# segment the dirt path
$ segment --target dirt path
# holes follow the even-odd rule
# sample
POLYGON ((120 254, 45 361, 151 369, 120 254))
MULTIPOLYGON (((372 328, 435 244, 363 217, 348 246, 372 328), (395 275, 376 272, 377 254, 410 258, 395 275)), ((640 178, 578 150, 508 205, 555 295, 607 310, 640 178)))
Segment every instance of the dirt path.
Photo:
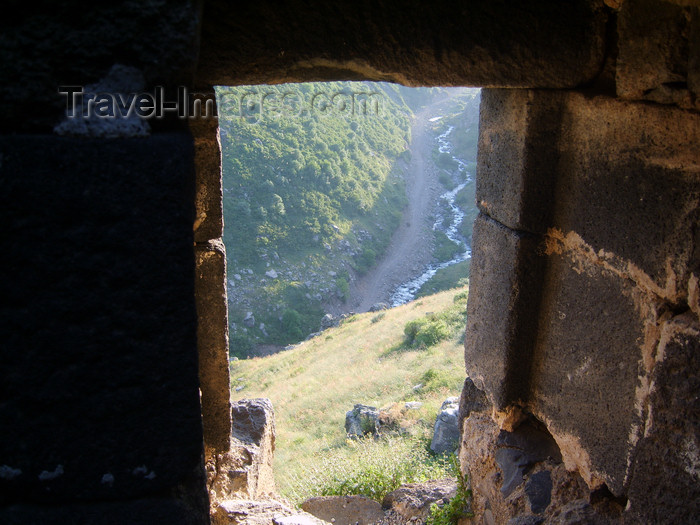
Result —
POLYGON ((431 247, 433 235, 427 219, 431 212, 440 192, 436 169, 431 159, 432 138, 429 133, 430 125, 429 119, 440 114, 441 107, 449 101, 449 97, 428 106, 416 114, 412 127, 411 161, 408 167, 406 174, 408 204, 405 210, 401 224, 397 229, 385 254, 376 267, 365 276, 352 283, 348 305, 349 309, 356 312, 367 312, 373 304, 380 302, 390 303, 390 295, 398 285, 420 274, 432 258, 431 247))

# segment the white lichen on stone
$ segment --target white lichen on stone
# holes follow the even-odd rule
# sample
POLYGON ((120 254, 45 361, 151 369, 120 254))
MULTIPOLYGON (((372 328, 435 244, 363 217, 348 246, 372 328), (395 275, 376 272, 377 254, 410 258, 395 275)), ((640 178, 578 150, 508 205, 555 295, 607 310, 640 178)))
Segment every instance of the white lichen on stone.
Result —
POLYGON ((0 468, 0 479, 11 480, 15 479, 21 475, 22 475, 22 470, 13 468, 7 465, 2 465, 0 468))
POLYGON ((50 472, 45 470, 40 473, 38 477, 40 481, 49 481, 57 478, 64 474, 64 469, 63 465, 59 464, 54 470, 50 472))

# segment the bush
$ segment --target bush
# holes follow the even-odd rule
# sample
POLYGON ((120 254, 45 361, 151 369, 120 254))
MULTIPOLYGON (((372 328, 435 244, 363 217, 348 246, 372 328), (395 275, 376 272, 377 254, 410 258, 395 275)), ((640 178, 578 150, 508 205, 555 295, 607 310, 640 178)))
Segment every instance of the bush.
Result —
POLYGON ((299 313, 294 309, 288 308, 283 312, 282 319, 282 324, 284 329, 289 336, 295 338, 301 339, 303 335, 301 327, 301 317, 299 313))
POLYGON ((287 496, 298 501, 314 495, 363 495, 381 502, 385 495, 405 483, 422 482, 427 480, 455 476, 454 465, 444 457, 431 455, 422 440, 401 438, 390 436, 378 440, 370 437, 346 442, 346 447, 333 449, 321 454, 317 464, 307 468, 294 479, 294 491, 287 496))
POLYGON ((419 330, 415 337, 414 342, 416 346, 428 347, 432 346, 445 339, 450 336, 450 331, 444 321, 440 319, 429 322, 419 330))
POLYGON ((406 337, 406 343, 411 346, 418 347, 429 347, 434 345, 450 336, 451 331, 444 320, 438 317, 432 316, 410 321, 404 326, 404 333, 406 337))

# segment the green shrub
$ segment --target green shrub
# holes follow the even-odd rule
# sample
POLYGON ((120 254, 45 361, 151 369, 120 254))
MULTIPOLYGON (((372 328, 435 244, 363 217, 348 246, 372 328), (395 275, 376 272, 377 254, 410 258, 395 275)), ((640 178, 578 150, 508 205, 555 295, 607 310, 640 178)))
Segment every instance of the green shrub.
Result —
POLYGON ((423 440, 390 436, 379 439, 369 437, 345 442, 347 446, 329 450, 319 455, 319 461, 314 465, 308 467, 294 479, 293 491, 286 496, 298 501, 314 495, 363 495, 381 502, 385 495, 403 484, 455 476, 454 465, 444 457, 430 455, 423 440))
POLYGON ((284 329, 289 336, 295 338, 301 338, 303 334, 301 327, 301 317, 299 313, 294 309, 288 308, 283 312, 282 319, 282 324, 284 329))
POLYGON ((434 345, 450 336, 451 332, 446 322, 438 316, 431 316, 409 321, 404 328, 404 333, 406 337, 406 344, 415 347, 429 347, 434 345))
POLYGON ((419 346, 430 347, 445 339, 450 336, 450 331, 444 321, 440 319, 436 319, 427 323, 417 333, 414 340, 414 345, 419 346))

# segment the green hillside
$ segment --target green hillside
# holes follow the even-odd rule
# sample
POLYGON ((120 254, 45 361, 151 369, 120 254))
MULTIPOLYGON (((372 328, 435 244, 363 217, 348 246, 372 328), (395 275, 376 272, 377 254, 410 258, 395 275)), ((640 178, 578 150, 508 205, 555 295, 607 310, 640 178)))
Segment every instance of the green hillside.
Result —
POLYGON ((254 344, 295 342, 317 329, 324 313, 321 304, 330 298, 344 300, 348 291, 349 272, 365 273, 381 256, 399 222, 406 200, 402 170, 409 158, 411 106, 415 108, 445 94, 440 89, 412 89, 384 83, 354 82, 331 82, 218 88, 225 216, 224 240, 227 245, 231 344, 231 355, 246 356, 254 344), (254 319, 243 323, 249 311, 254 319))
POLYGON ((267 357, 233 361, 231 365, 232 395, 234 399, 258 397, 270 397, 275 409, 277 430, 275 469, 279 487, 283 494, 296 501, 318 493, 331 482, 328 476, 342 477, 338 469, 349 475, 358 470, 357 461, 373 453, 372 463, 400 459, 401 464, 420 458, 421 465, 412 465, 410 471, 430 477, 443 476, 449 473, 444 461, 432 457, 426 452, 438 408, 446 397, 459 395, 464 380, 463 345, 467 293, 465 288, 442 292, 386 311, 356 315, 345 320, 342 324, 290 349, 267 357), (384 440, 368 443, 348 442, 344 428, 345 414, 356 402, 387 409, 398 421, 396 432, 384 440), (424 403, 420 409, 405 410, 406 401, 418 401, 424 403), (375 459, 377 454, 385 460, 375 459))

